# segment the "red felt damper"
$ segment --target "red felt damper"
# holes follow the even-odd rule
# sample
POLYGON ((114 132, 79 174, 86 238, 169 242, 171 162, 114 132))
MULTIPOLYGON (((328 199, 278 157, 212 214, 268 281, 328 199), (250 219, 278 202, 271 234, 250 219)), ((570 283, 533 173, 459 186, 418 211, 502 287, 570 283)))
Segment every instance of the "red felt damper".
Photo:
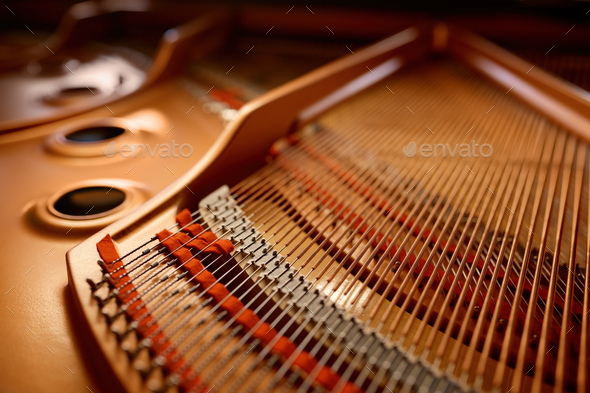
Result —
MULTIPOLYGON (((194 278, 205 289, 209 288, 208 293, 231 317, 238 315, 235 321, 250 330, 260 323, 260 319, 251 309, 246 309, 242 302, 236 296, 231 296, 229 291, 222 283, 215 283, 215 277, 203 267, 199 275, 194 278)), ((196 239, 191 240, 186 246, 198 251, 202 251, 226 256, 231 254, 234 248, 232 243, 224 239, 219 239, 211 232, 207 231, 198 235, 196 239)), ((341 377, 327 366, 322 366, 316 378, 316 382, 329 389, 334 389, 341 377)), ((297 345, 287 338, 280 336, 271 351, 288 359, 297 349, 297 345)), ((278 335, 278 331, 266 322, 262 322, 253 334, 253 338, 259 338, 266 346, 278 335)), ((301 351, 292 364, 310 374, 319 362, 306 351, 301 351)), ((177 235, 171 236, 170 231, 164 230, 157 234, 159 239, 167 239, 163 244, 171 252, 181 246, 179 250, 189 250, 181 245, 188 242, 177 235)), ((177 223, 182 227, 193 220, 186 208, 177 215, 177 223)), ((182 265, 194 276, 193 271, 187 266, 193 261, 185 262, 192 257, 180 253, 177 257, 182 265)), ((353 393, 362 392, 353 384, 347 381, 343 391, 353 393)), ((187 386, 196 386, 194 381, 187 381, 187 386)))
POLYGON ((179 225, 184 231, 189 233, 193 237, 200 235, 204 230, 200 224, 196 223, 189 225, 187 225, 193 221, 193 219, 188 209, 184 209, 179 213, 177 214, 176 219, 179 225), (187 228, 182 228, 185 227, 187 228))
MULTIPOLYGON (((130 279, 121 261, 114 262, 120 258, 113 241, 108 233, 104 238, 97 243, 97 251, 109 268, 110 273, 120 268, 116 273, 112 273, 112 276, 115 280, 121 277, 118 287, 126 284, 130 279)), ((149 336, 152 332, 160 330, 159 325, 153 321, 153 317, 149 315, 142 319, 137 330, 144 337, 149 336)), ((156 354, 160 353, 171 345, 162 332, 152 338, 153 348, 156 354)), ((173 365, 176 368, 183 367, 185 363, 184 359, 173 349, 167 357, 169 359, 176 358, 180 359, 173 365)), ((140 299, 134 309, 135 313, 132 318, 136 319, 147 312, 147 311, 140 299), (137 312, 138 308, 143 311, 137 312)), ((132 298, 138 295, 132 283, 125 286, 126 294, 125 298, 132 298)))

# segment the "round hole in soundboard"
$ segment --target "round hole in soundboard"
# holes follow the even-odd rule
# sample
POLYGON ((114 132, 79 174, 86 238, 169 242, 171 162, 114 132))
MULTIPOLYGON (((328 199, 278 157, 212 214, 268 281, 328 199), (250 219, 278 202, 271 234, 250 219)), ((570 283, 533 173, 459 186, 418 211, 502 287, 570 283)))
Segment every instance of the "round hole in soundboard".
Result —
POLYGON ((73 142, 88 143, 98 142, 114 138, 121 135, 125 132, 125 128, 114 126, 95 126, 80 129, 65 135, 65 139, 73 142))
POLYGON ((115 147, 115 142, 120 145, 130 141, 137 135, 141 135, 141 130, 134 121, 122 118, 116 118, 110 117, 106 118, 83 119, 66 124, 64 127, 58 129, 53 133, 49 135, 46 141, 46 147, 48 152, 64 157, 96 158, 113 157, 110 153, 110 146, 115 147))
POLYGON ((99 186, 91 186, 75 189, 67 192, 62 195, 54 202, 53 207, 57 212, 66 217, 70 217, 77 219, 88 217, 89 218, 99 215, 103 216, 115 211, 122 205, 126 198, 126 193, 119 189, 113 187, 99 186))
POLYGON ((58 94, 60 98, 71 100, 75 100, 84 98, 91 97, 101 92, 99 88, 92 86, 80 86, 76 87, 70 87, 61 89, 58 94))

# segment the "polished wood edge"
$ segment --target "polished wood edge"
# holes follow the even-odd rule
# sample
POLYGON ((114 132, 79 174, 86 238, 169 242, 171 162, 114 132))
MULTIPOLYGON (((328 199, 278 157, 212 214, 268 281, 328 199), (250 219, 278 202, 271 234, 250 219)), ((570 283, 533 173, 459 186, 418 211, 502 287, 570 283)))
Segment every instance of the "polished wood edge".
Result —
POLYGON ((231 13, 219 10, 212 12, 183 24, 166 32, 160 41, 157 51, 143 87, 145 88, 181 73, 189 55, 194 59, 202 58, 215 49, 220 47, 226 40, 230 32, 232 17, 231 13))
POLYGON ((503 88, 507 94, 514 96, 537 111, 587 142, 590 142, 590 93, 578 87, 556 77, 531 63, 520 58, 506 50, 482 38, 459 27, 448 25, 449 34, 447 52, 454 57, 456 57, 503 88))

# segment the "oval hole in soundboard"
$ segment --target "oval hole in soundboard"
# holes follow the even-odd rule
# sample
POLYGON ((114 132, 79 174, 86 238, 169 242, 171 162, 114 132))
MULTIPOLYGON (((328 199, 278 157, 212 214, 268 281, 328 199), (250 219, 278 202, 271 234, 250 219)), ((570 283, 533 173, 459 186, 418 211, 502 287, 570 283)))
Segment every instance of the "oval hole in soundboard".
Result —
POLYGON ((54 204, 55 210, 63 215, 80 217, 87 216, 92 216, 105 213, 114 210, 122 204, 126 198, 126 192, 113 187, 97 186, 85 187, 69 191, 57 199, 54 204))
POLYGON ((58 94, 60 98, 70 100, 75 100, 90 97, 97 94, 100 94, 101 92, 99 88, 92 86, 78 86, 76 87, 70 87, 61 89, 58 94))
POLYGON ((98 142, 114 138, 124 133, 125 129, 121 127, 113 126, 98 126, 94 127, 91 127, 80 129, 65 135, 65 138, 70 141, 75 142, 87 143, 98 142))

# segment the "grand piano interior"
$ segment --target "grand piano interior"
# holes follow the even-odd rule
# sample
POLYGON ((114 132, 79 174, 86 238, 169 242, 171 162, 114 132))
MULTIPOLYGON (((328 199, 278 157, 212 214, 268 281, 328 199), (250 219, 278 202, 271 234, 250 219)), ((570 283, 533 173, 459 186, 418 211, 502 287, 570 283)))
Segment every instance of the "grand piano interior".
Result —
POLYGON ((376 2, 109 1, 29 1, 5 1, 0 10, 0 217, 0 392, 297 392, 521 391, 589 392, 590 239, 588 232, 590 165, 590 4, 584 1, 376 2))

